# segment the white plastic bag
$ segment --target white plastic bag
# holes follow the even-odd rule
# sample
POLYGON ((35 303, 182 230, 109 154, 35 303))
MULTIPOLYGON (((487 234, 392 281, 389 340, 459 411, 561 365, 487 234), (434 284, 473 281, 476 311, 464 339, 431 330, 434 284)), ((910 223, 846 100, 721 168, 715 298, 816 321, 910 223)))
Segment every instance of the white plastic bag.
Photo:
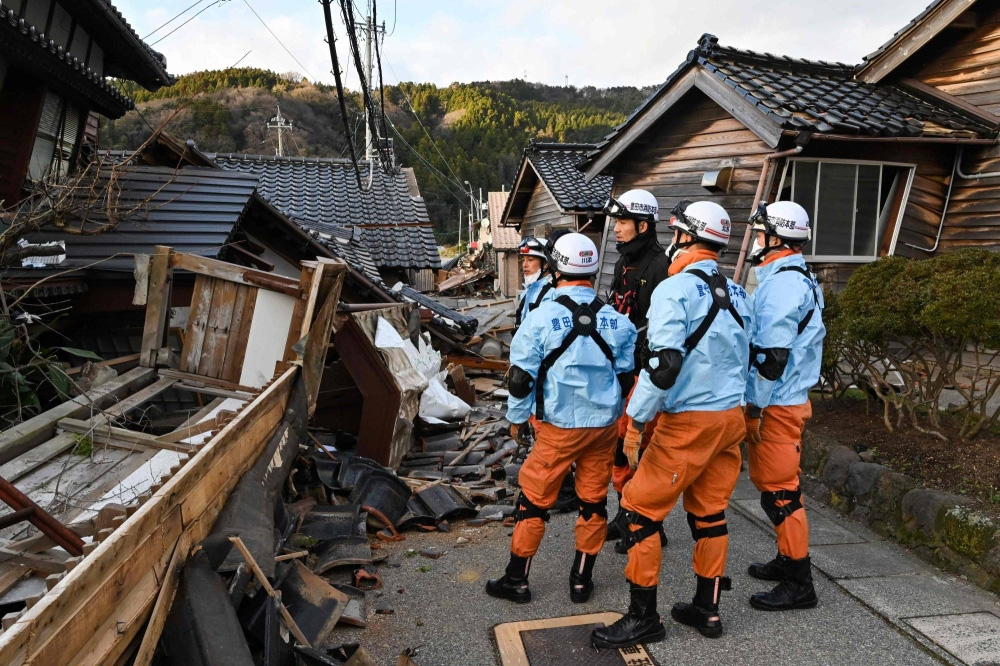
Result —
POLYGON ((423 418, 431 417, 448 420, 455 420, 462 419, 471 411, 471 407, 458 397, 448 391, 444 384, 436 376, 429 379, 428 388, 420 395, 419 416, 423 418))

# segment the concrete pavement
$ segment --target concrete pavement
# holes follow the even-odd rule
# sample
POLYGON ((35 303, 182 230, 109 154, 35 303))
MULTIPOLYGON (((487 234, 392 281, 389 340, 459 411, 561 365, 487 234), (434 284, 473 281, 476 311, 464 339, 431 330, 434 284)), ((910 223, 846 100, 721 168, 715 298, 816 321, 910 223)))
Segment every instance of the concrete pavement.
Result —
MULTIPOLYGON (((759 507, 757 493, 743 476, 728 514, 731 538, 729 568, 735 589, 723 597, 721 611, 727 633, 719 640, 710 640, 669 620, 669 608, 675 601, 692 597, 694 582, 689 563, 693 547, 683 511, 675 509, 667 520, 668 547, 664 553, 659 605, 668 632, 666 641, 646 646, 661 665, 686 664, 796 666, 847 664, 1000 664, 1000 606, 994 596, 932 567, 813 502, 808 501, 819 608, 780 614, 759 613, 747 604, 748 595, 766 586, 745 573, 750 562, 774 555, 772 530, 759 507)), ((501 574, 506 561, 510 529, 494 523, 477 529, 456 525, 451 533, 407 533, 407 540, 382 547, 393 566, 382 566, 383 596, 368 595, 369 623, 365 631, 337 629, 330 642, 360 641, 379 664, 392 664, 403 648, 419 647, 415 661, 422 666, 498 665, 492 628, 499 623, 575 614, 626 610, 628 594, 623 572, 625 559, 606 546, 594 569, 598 588, 588 604, 569 604, 567 576, 573 553, 573 514, 560 514, 553 516, 530 576, 534 601, 523 606, 489 598, 482 590, 486 579, 501 574), (408 549, 420 550, 433 546, 448 551, 438 560, 406 555, 408 549), (392 614, 373 614, 376 604, 392 608, 392 614)))

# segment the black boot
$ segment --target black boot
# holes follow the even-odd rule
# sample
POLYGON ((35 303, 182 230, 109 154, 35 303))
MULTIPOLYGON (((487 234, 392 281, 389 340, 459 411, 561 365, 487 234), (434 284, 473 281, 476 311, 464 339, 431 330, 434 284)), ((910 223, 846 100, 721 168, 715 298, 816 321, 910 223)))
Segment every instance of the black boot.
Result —
POLYGON ((810 565, 810 557, 797 560, 788 558, 786 565, 787 576, 772 591, 757 593, 751 596, 750 603, 756 609, 768 611, 776 611, 815 607, 818 602, 812 580, 810 565))
POLYGON ((609 626, 598 628, 592 631, 591 638, 592 644, 597 647, 620 648, 642 643, 659 641, 665 638, 666 631, 656 610, 656 586, 642 587, 629 581, 631 600, 627 614, 609 626))
POLYGON ((616 493, 618 498, 618 508, 614 518, 607 522, 607 532, 605 541, 618 541, 622 536, 622 532, 619 523, 622 512, 621 504, 622 494, 620 493, 616 493))
MULTIPOLYGON (((619 540, 614 547, 614 551, 619 554, 628 554, 628 547, 624 540, 619 540)), ((659 533, 661 548, 666 548, 668 541, 665 532, 661 529, 659 533)))
POLYGON ((784 580, 787 574, 788 563, 790 559, 779 552, 774 559, 766 563, 754 563, 749 566, 748 571, 750 576, 759 580, 770 581, 780 581, 784 580))
POLYGON ((528 575, 530 567, 531 558, 520 557, 511 554, 506 570, 505 575, 498 579, 489 579, 486 585, 486 593, 494 598, 507 599, 516 603, 528 603, 531 599, 531 594, 528 585, 528 575))
POLYGON ((576 551, 574 560, 569 579, 570 585, 570 598, 573 603, 583 603, 589 600, 591 594, 594 588, 594 584, 592 580, 592 573, 597 554, 592 555, 584 553, 580 551, 576 551))
POLYGON ((697 576, 696 591, 691 603, 680 602, 674 605, 671 611, 672 618, 679 623, 696 628, 703 635, 710 638, 717 638, 722 635, 723 629, 718 610, 718 604, 721 591, 727 591, 731 589, 731 580, 726 577, 716 577, 708 578, 697 576))

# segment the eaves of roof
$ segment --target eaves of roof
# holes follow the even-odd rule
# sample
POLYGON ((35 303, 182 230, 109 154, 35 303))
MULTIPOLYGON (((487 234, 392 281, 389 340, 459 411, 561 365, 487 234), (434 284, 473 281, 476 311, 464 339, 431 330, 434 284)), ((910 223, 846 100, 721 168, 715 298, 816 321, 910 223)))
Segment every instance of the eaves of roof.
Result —
POLYGON ((105 71, 108 75, 135 81, 150 91, 155 91, 164 86, 173 84, 174 80, 166 70, 166 58, 144 42, 121 13, 110 0, 74 0, 74 4, 78 4, 81 11, 75 12, 79 21, 88 27, 92 35, 102 34, 106 37, 102 42, 106 57, 105 71))

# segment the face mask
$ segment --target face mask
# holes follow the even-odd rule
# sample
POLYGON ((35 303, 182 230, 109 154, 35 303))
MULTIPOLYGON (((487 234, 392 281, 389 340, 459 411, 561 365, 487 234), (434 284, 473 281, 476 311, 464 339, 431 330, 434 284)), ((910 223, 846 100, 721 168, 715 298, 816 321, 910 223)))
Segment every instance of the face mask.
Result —
POLYGON ((672 262, 676 260, 679 256, 687 252, 688 250, 682 248, 674 243, 669 244, 665 251, 667 258, 672 262))
POLYGON ((524 285, 525 287, 529 286, 538 280, 541 275, 541 271, 540 270, 530 275, 526 275, 524 278, 524 285))
POLYGON ((761 257, 765 249, 765 247, 761 244, 759 240, 755 239, 752 245, 749 255, 752 260, 755 260, 761 257))

